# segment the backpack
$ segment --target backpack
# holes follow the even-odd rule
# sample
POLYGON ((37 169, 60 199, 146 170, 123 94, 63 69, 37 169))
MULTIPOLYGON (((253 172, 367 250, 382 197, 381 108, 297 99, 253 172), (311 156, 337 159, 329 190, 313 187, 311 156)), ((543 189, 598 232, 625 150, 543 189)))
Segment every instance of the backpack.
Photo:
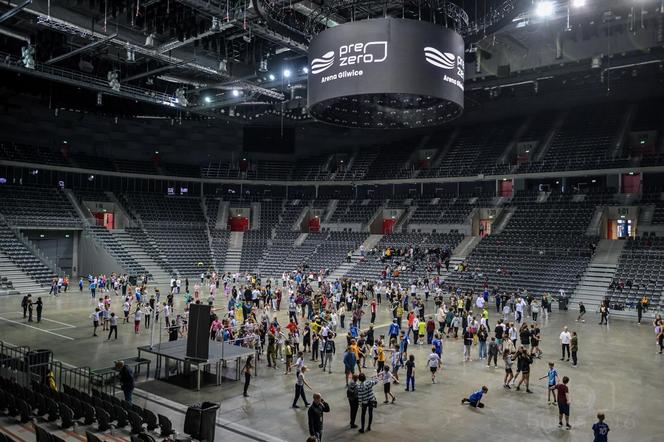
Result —
POLYGON ((348 385, 346 393, 347 393, 347 398, 351 400, 357 400, 358 398, 358 392, 357 385, 354 381, 348 385))
POLYGON ((333 351, 333 341, 329 339, 328 339, 325 344, 324 351, 329 353, 333 351))

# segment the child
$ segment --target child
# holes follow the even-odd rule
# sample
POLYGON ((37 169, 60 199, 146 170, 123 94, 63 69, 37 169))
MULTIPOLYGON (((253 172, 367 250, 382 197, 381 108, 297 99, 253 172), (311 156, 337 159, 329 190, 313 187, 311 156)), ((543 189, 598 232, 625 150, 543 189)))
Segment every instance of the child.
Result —
POLYGON ((425 342, 426 325, 426 321, 420 321, 418 325, 418 329, 419 341, 420 345, 425 342))
POLYGON ((436 384, 435 379, 436 373, 440 364, 440 358, 437 353, 435 347, 432 347, 432 351, 428 358, 427 365, 430 368, 431 374, 432 383, 436 384))
POLYGON ((415 370, 415 358, 413 354, 410 354, 408 360, 405 364, 407 369, 406 378, 406 386, 405 391, 415 391, 414 368, 415 370))
MULTIPOLYGON (((285 344, 284 350, 285 356, 285 362, 286 366, 284 374, 290 374, 293 360, 293 348, 291 344, 290 340, 287 340, 285 344)), ((301 367, 300 370, 301 372, 301 367)))
POLYGON ((608 442, 608 433, 610 430, 608 425, 604 421, 605 417, 604 413, 597 413, 598 422, 592 425, 592 429, 594 433, 594 437, 593 442, 608 442))
POLYGON ((383 376, 379 375, 384 387, 385 400, 384 403, 385 404, 389 403, 388 397, 391 397, 391 403, 395 402, 396 398, 391 392, 391 382, 398 383, 398 380, 390 373, 390 369, 386 365, 381 375, 383 376))
POLYGON ((569 389, 567 385, 569 382, 569 378, 566 376, 564 376, 561 383, 555 386, 558 405, 559 411, 559 427, 562 428, 563 426, 562 420, 564 415, 566 423, 566 428, 570 429, 571 427, 569 423, 570 404, 569 389))
POLYGON ((512 367, 514 362, 511 356, 510 350, 506 349, 503 353, 503 359, 505 366, 504 388, 511 389, 509 385, 510 381, 514 380, 514 376, 512 367))
POLYGON ((555 393, 555 387, 559 380, 557 371, 554 367, 554 362, 549 362, 549 367, 548 371, 546 375, 540 378, 540 379, 548 378, 548 392, 547 399, 549 405, 556 405, 557 403, 555 393), (550 400, 553 395, 553 401, 550 400))
POLYGON ((484 408, 484 404, 480 402, 483 396, 483 395, 487 393, 489 389, 484 385, 480 390, 478 390, 473 393, 467 398, 463 398, 461 402, 462 406, 467 402, 471 407, 480 408, 484 408))

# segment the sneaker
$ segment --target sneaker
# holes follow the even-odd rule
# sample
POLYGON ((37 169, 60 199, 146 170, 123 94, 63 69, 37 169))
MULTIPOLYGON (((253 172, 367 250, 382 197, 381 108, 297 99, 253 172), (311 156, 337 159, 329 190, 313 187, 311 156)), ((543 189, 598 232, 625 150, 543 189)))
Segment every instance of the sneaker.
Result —
POLYGON ((531 390, 527 389, 526 392, 529 393, 533 393, 531 390))
POLYGON ((350 427, 352 429, 359 427, 355 424, 351 424, 350 427))
POLYGON ((299 406, 295 404, 294 405, 293 403, 292 408, 299 408, 299 406))
POLYGON ((309 407, 310 405, 310 403, 305 403, 305 407, 309 407))
POLYGON ((566 429, 569 429, 567 430, 571 429, 571 425, 567 424, 566 425, 566 429))
POLYGON ((516 387, 516 391, 520 391, 520 387, 516 387))
POLYGON ((558 427, 560 428, 564 427, 563 426, 562 422, 559 422, 558 427))
POLYGON ((360 430, 359 428, 359 433, 364 433, 365 431, 365 430, 361 428, 360 430))
POLYGON ((386 400, 382 403, 387 404, 390 402, 387 400, 386 400))

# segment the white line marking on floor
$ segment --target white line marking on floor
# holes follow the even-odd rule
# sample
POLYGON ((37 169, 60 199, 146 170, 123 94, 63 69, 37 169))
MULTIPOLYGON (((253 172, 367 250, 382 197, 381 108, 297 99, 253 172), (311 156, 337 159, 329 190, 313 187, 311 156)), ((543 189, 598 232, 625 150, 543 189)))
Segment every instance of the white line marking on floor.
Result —
MULTIPOLYGON (((41 318, 42 321, 47 321, 55 323, 61 325, 66 327, 64 328, 76 328, 76 326, 66 323, 55 320, 49 319, 43 316, 41 318)), ((20 315, 22 315, 22 312, 12 312, 20 315)))
POLYGON ((46 333, 50 334, 69 340, 74 340, 74 338, 73 338, 53 332, 36 327, 20 322, 12 320, 2 317, 0 317, 0 320, 15 324, 20 325, 37 330, 46 333))

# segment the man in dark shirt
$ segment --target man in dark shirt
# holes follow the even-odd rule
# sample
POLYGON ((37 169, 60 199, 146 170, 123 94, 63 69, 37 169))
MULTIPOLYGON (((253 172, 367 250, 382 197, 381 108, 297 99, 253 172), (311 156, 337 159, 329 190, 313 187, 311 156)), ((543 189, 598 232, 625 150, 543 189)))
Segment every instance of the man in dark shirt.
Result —
POLYGON ((322 441, 323 421, 323 413, 331 411, 329 405, 324 401, 319 393, 314 393, 313 398, 313 402, 308 410, 308 418, 309 432, 311 436, 317 436, 318 441, 322 441))
POLYGON ((124 394, 125 400, 130 403, 132 403, 132 394, 134 387, 134 378, 132 370, 124 364, 124 361, 116 361, 116 368, 119 372, 119 377, 121 385, 121 388, 124 394))

